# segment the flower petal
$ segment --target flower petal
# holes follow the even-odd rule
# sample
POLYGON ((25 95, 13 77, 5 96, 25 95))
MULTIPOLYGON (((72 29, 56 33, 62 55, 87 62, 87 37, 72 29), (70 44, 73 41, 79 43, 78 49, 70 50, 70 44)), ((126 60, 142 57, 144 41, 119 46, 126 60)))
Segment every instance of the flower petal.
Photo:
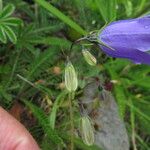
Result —
POLYGON ((106 47, 100 45, 100 46, 105 53, 112 57, 126 58, 131 60, 132 61, 136 62, 150 65, 150 54, 145 52, 139 51, 141 50, 127 48, 123 47, 122 48, 120 47, 112 47, 116 50, 112 50, 106 47))
POLYGON ((149 51, 150 49, 150 16, 146 16, 146 17, 134 19, 117 21, 107 26, 99 35, 99 40, 111 47, 117 46, 118 47, 131 48, 136 49, 142 51, 149 51))

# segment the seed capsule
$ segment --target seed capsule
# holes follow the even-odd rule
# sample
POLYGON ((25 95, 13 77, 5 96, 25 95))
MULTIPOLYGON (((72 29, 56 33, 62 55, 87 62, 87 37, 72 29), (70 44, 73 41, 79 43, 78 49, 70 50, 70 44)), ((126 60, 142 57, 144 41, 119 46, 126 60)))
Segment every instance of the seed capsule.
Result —
POLYGON ((68 62, 67 66, 66 64, 65 73, 65 85, 68 91, 71 92, 75 91, 77 88, 78 84, 77 75, 75 70, 71 62, 68 62))
POLYGON ((87 116, 85 116, 81 118, 80 126, 81 130, 81 135, 83 140, 85 144, 89 145, 89 146, 94 144, 94 129, 92 125, 92 123, 89 117, 87 116))
POLYGON ((84 58, 89 65, 94 66, 97 64, 97 60, 96 59, 88 50, 84 49, 82 51, 84 58))

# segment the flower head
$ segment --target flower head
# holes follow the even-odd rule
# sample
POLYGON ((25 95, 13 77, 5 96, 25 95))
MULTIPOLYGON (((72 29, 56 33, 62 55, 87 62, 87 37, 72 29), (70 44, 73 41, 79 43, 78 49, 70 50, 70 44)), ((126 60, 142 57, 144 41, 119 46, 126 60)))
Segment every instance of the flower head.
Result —
POLYGON ((145 16, 145 17, 133 19, 117 21, 110 24, 105 28, 102 31, 98 36, 98 40, 102 42, 110 47, 111 47, 115 50, 112 50, 109 48, 105 46, 100 45, 101 49, 107 54, 112 57, 125 58, 129 59, 137 63, 149 64, 150 66, 150 55, 148 52, 150 49, 150 16, 145 16))

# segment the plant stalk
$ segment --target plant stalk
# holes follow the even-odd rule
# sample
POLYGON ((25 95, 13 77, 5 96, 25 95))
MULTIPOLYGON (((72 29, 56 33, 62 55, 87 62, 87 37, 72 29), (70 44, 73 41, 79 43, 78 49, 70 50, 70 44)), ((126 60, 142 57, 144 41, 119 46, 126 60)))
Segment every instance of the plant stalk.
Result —
POLYGON ((70 91, 68 98, 69 96, 69 104, 70 114, 70 118, 71 132, 71 138, 70 142, 71 146, 70 144, 70 150, 74 150, 74 125, 73 116, 73 112, 72 101, 73 99, 72 98, 72 94, 70 91))

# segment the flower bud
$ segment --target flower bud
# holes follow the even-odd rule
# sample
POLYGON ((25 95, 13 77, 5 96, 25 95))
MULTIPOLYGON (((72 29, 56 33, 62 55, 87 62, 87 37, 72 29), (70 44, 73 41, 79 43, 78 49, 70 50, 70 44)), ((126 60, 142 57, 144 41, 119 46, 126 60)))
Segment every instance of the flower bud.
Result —
POLYGON ((83 140, 85 144, 89 145, 89 146, 94 144, 94 129, 92 125, 92 123, 89 117, 87 116, 85 116, 81 118, 80 127, 81 131, 81 135, 83 140))
POLYGON ((89 65, 94 66, 96 65, 97 61, 96 59, 88 50, 84 49, 82 51, 84 58, 89 65))
POLYGON ((73 66, 71 62, 68 62, 67 66, 66 64, 65 73, 65 85, 68 91, 71 92, 75 91, 77 88, 78 84, 77 75, 73 66))

